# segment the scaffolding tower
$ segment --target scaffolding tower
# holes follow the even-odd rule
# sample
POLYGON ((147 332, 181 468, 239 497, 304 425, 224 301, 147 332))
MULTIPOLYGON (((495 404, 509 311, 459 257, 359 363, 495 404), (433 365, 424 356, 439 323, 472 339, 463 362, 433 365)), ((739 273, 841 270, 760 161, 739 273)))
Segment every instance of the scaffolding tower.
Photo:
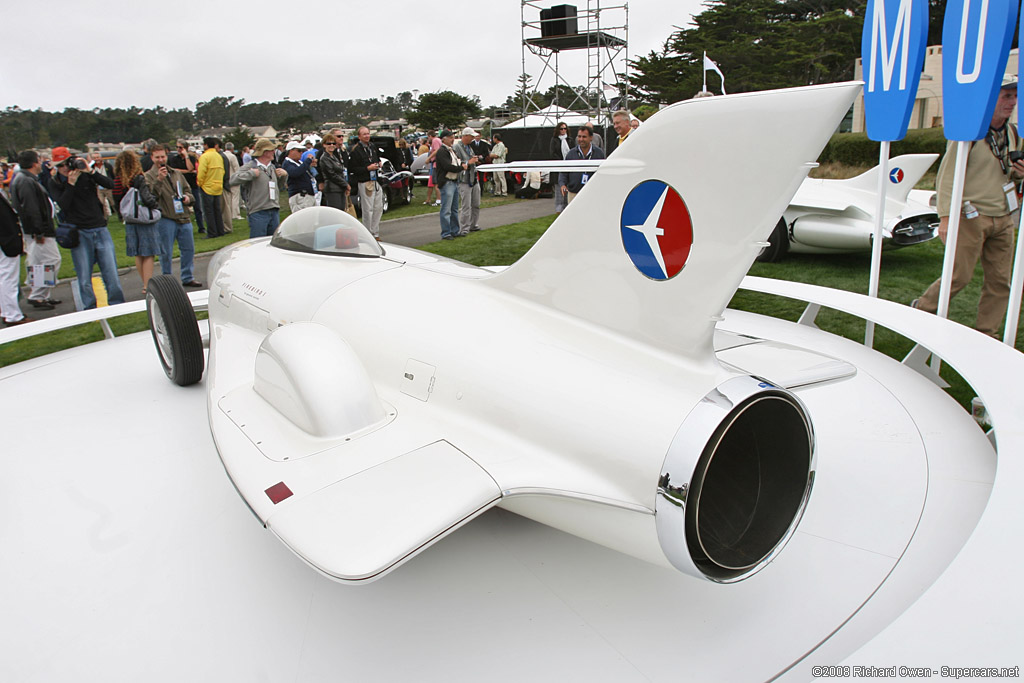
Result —
MULTIPOLYGON (((603 126, 612 108, 627 108, 628 101, 628 3, 623 0, 616 2, 588 0, 584 9, 574 5, 541 6, 550 4, 550 0, 521 0, 522 60, 521 101, 523 118, 542 109, 537 102, 538 97, 553 86, 563 86, 565 90, 556 87, 552 104, 586 116, 603 126), (586 81, 581 92, 563 76, 559 68, 559 56, 562 51, 585 50, 587 68, 586 81), (539 73, 530 88, 526 88, 528 54, 539 73)), ((552 112, 543 124, 551 126, 558 117, 552 112)))

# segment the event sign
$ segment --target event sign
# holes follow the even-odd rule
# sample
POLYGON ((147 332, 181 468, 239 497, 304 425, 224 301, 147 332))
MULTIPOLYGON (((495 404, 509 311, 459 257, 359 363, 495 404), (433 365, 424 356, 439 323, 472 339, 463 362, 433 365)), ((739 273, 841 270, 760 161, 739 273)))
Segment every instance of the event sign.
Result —
POLYGON ((869 0, 862 35, 861 53, 862 57, 866 130, 869 138, 878 141, 892 141, 901 139, 905 136, 915 100, 927 46, 928 22, 928 0, 869 0))
POLYGON ((943 121, 945 136, 948 140, 967 141, 979 140, 985 136, 991 121, 999 88, 1004 75, 1017 16, 1017 2, 1013 0, 948 0, 943 25, 943 121))

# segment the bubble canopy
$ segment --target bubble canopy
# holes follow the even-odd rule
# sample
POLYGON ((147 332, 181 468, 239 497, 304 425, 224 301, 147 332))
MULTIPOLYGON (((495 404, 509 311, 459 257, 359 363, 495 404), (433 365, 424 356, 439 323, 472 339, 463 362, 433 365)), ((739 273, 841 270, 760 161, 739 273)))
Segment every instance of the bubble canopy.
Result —
POLYGON ((364 225, 347 213, 335 208, 318 206, 306 208, 290 215, 281 223, 271 240, 270 245, 282 249, 307 253, 374 258, 382 256, 384 252, 381 246, 364 225))

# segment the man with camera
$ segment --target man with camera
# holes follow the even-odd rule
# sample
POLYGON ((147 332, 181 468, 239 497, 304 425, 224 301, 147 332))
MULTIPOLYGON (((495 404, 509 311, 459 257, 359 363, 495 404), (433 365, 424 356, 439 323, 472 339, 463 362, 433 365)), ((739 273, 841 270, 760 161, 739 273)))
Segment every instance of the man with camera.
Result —
POLYGON ((355 184, 362 214, 362 222, 375 237, 379 239, 379 226, 383 211, 383 193, 378 183, 378 173, 381 166, 380 153, 376 145, 371 144, 371 134, 369 128, 362 126, 357 129, 358 142, 350 152, 349 160, 350 182, 355 184))
POLYGON ((465 236, 471 231, 479 230, 478 226, 481 195, 481 190, 477 172, 477 165, 483 161, 480 156, 475 153, 471 145, 476 135, 476 130, 466 126, 461 133, 461 138, 453 144, 452 148, 462 165, 462 170, 459 174, 458 181, 459 200, 460 204, 459 213, 459 232, 457 236, 465 236))
POLYGON ((160 261, 162 274, 171 276, 173 249, 175 241, 179 244, 181 281, 184 287, 201 288, 202 284, 193 278, 193 265, 195 249, 191 222, 188 210, 196 201, 183 174, 169 165, 167 148, 162 144, 156 143, 149 151, 153 166, 144 175, 146 183, 159 202, 161 217, 157 224, 160 243, 160 261))
MULTIPOLYGON (((984 276, 975 329, 1000 339, 1000 328, 1008 303, 1014 244, 1014 236, 1019 214, 1015 183, 1024 176, 1024 155, 1020 154, 1020 138, 1016 128, 1009 119, 1017 103, 1017 78, 1009 76, 1003 80, 988 133, 985 138, 972 144, 967 160, 962 206, 950 207, 957 148, 957 142, 949 141, 936 178, 937 210, 940 217, 939 237, 945 243, 950 212, 961 211, 950 294, 951 299, 971 281, 977 262, 981 259, 984 276)), ((933 283, 911 306, 932 313, 937 311, 941 278, 933 283)))
POLYGON ((114 247, 97 191, 98 186, 113 189, 114 181, 90 168, 84 160, 72 155, 66 147, 57 147, 52 151, 53 172, 47 188, 60 209, 59 226, 77 233, 78 244, 70 248, 84 309, 94 309, 97 303, 92 284, 93 267, 98 263, 109 303, 116 304, 125 302, 118 274, 114 247))

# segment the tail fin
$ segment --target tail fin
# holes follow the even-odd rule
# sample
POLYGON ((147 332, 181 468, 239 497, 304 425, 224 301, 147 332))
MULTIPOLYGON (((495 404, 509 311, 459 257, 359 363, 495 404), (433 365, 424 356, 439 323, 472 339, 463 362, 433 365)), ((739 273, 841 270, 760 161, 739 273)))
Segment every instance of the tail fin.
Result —
MULTIPOLYGON (((901 203, 905 202, 909 192, 933 164, 939 155, 935 154, 908 154, 891 158, 888 163, 889 173, 891 181, 887 187, 886 194, 887 200, 895 200, 901 203)), ((828 181, 844 188, 868 191, 873 196, 877 193, 879 166, 875 167, 855 177, 843 180, 834 180, 828 181)))
POLYGON ((690 100, 665 108, 644 123, 614 152, 524 258, 487 281, 492 286, 659 347, 701 359, 710 353, 714 325, 809 169, 860 90, 858 82, 690 100))

